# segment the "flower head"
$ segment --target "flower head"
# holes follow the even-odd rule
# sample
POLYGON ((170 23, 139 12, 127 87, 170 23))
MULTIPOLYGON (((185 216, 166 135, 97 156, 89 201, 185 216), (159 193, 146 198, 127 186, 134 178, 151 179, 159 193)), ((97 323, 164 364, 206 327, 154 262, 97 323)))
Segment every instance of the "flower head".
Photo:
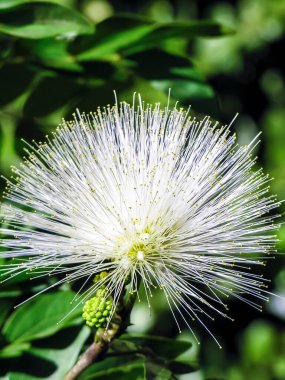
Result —
POLYGON ((100 287, 117 303, 127 281, 131 292, 136 292, 141 281, 148 301, 155 286, 163 291, 175 318, 179 315, 191 329, 191 318, 201 321, 201 314, 212 317, 212 311, 227 316, 227 308, 223 300, 225 296, 231 295, 259 309, 256 299, 266 299, 265 281, 260 275, 252 273, 250 267, 263 264, 272 249, 276 239, 272 231, 276 229, 270 211, 278 206, 275 197, 268 195, 268 178, 260 170, 252 171, 255 161, 251 155, 256 143, 256 139, 247 147, 238 147, 229 126, 220 126, 206 117, 199 121, 191 117, 182 109, 161 109, 159 105, 145 107, 141 101, 139 106, 130 106, 124 103, 86 115, 77 114, 72 122, 63 122, 45 143, 29 145, 27 158, 20 168, 13 168, 17 178, 9 182, 6 197, 9 201, 2 205, 2 217, 10 225, 1 232, 9 236, 2 242, 8 249, 2 256, 21 259, 20 263, 4 266, 4 273, 12 276, 27 270, 40 274, 66 274, 59 282, 90 278, 103 271, 107 273, 83 293, 82 300, 93 297, 100 287))

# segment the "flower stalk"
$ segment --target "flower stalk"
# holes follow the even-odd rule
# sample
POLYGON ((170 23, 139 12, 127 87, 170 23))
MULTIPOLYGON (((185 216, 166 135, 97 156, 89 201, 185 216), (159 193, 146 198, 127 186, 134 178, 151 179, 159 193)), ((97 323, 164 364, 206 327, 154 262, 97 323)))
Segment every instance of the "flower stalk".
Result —
POLYGON ((100 356, 106 351, 108 347, 107 344, 103 345, 98 342, 98 343, 93 342, 83 354, 75 365, 65 377, 64 380, 70 380, 77 379, 78 377, 84 370, 97 361, 100 356))
POLYGON ((99 328, 97 331, 94 338, 94 341, 81 356, 77 362, 67 375, 66 375, 64 380, 70 380, 77 379, 80 374, 87 368, 94 363, 102 359, 105 353, 107 352, 111 342, 123 332, 122 326, 121 319, 117 319, 114 323, 110 324, 108 329, 99 328))

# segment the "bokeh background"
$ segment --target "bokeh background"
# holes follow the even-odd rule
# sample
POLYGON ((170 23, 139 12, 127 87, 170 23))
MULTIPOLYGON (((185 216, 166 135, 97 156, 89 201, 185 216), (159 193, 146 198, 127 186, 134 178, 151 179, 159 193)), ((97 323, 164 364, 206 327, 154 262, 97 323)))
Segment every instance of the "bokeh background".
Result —
MULTIPOLYGON (((179 101, 182 106, 192 105, 192 112, 199 115, 209 114, 216 120, 228 124, 238 112, 238 117, 233 126, 240 144, 247 144, 258 132, 262 131, 261 142, 257 148, 258 164, 273 177, 271 189, 281 199, 285 199, 285 86, 284 81, 285 59, 285 0, 238 0, 234 1, 164 0, 137 1, 133 0, 65 0, 53 2, 77 11, 89 22, 77 19, 74 27, 59 33, 52 26, 45 29, 26 27, 40 22, 41 17, 67 17, 58 11, 44 9, 39 11, 25 6, 24 1, 6 0, 0 5, 0 171, 5 176, 11 176, 10 166, 19 164, 23 153, 23 140, 43 140, 45 135, 54 129, 62 117, 70 118, 76 108, 88 112, 102 105, 114 103, 113 89, 120 100, 132 101, 133 91, 140 92, 146 102, 167 102, 169 88, 171 88, 171 102, 179 101), (154 24, 160 26, 153 33, 148 33, 148 26, 154 24), (97 28, 93 34, 93 24, 97 28)), ((201 343, 197 346, 187 329, 178 338, 193 340, 193 346, 188 354, 201 365, 199 371, 179 376, 184 380, 216 379, 241 380, 285 380, 285 299, 271 297, 262 314, 231 298, 228 302, 235 323, 218 318, 210 326, 223 347, 222 351, 200 326, 194 326, 201 343)), ((165 302, 157 294, 151 316, 145 303, 138 304, 133 311, 133 325, 130 330, 171 337, 177 337, 177 329, 165 302)), ((44 279, 32 286, 24 278, 11 284, 3 284, 0 297, 2 324, 9 318, 14 304, 46 286, 44 279)), ((264 270, 266 277, 272 279, 268 290, 285 296, 285 264, 283 255, 278 255, 264 270)), ((26 354, 23 348, 19 354, 10 357, 2 353, 0 376, 11 379, 32 379, 34 375, 15 377, 4 374, 19 371, 26 354)), ((278 252, 285 252, 285 225, 279 232, 278 252)), ((37 373, 36 378, 47 378, 45 374, 37 373)), ((61 379, 60 375, 50 375, 52 379, 61 379)), ((5 347, 5 333, 0 343, 5 347)))

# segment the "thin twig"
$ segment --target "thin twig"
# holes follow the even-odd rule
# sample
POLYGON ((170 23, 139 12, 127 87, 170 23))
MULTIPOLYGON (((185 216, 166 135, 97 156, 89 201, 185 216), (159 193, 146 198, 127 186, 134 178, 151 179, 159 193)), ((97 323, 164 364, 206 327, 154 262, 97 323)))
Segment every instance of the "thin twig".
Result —
POLYGON ((65 377, 64 380, 73 380, 77 378, 84 370, 94 363, 101 359, 107 351, 112 340, 117 336, 119 328, 118 324, 113 323, 108 330, 102 329, 98 329, 95 335, 95 341, 89 347, 81 356, 78 361, 75 365, 65 377))
POLYGON ((84 353, 83 353, 78 361, 68 374, 65 376, 64 380, 72 380, 76 379, 79 375, 81 373, 88 367, 92 364, 97 361, 101 354, 106 351, 107 347, 107 344, 105 348, 101 343, 92 343, 84 353))

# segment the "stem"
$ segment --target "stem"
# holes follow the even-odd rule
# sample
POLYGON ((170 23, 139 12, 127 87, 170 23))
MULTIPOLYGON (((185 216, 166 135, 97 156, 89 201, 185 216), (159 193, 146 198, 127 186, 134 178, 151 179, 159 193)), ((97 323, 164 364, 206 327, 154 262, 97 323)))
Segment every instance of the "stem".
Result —
POLYGON ((117 323, 113 323, 108 330, 103 329, 105 328, 98 329, 95 335, 95 340, 81 356, 78 361, 70 371, 65 377, 64 380, 72 380, 76 379, 84 370, 94 363, 101 359, 102 357, 107 351, 111 342, 118 334, 120 330, 120 324, 117 323))
POLYGON ((64 380, 72 380, 77 378, 80 374, 81 373, 92 364, 97 361, 98 358, 103 351, 103 347, 98 343, 92 343, 88 348, 82 355, 78 361, 75 365, 65 377, 64 380))

